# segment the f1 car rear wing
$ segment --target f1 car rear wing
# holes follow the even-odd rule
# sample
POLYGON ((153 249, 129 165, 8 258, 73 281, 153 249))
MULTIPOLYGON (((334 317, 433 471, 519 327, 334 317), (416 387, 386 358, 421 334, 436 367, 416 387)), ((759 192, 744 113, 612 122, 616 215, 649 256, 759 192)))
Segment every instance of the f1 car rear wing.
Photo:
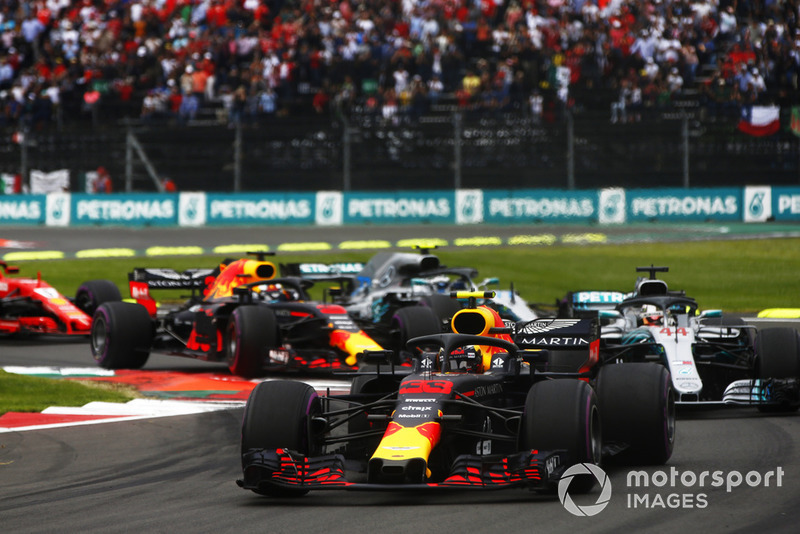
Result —
POLYGON ((280 268, 281 276, 288 277, 299 277, 314 280, 335 280, 345 278, 351 278, 357 275, 363 268, 365 264, 358 262, 342 262, 329 264, 319 263, 294 263, 280 264, 280 268))
POLYGON ((548 354, 560 351, 568 351, 572 354, 577 354, 580 361, 577 369, 579 374, 589 373, 594 369, 599 360, 600 331, 599 320, 597 316, 589 318, 555 319, 546 318, 538 319, 525 323, 518 324, 514 341, 522 350, 538 350, 548 354), (585 350, 585 360, 581 354, 585 350))
POLYGON ((218 272, 218 269, 190 269, 180 272, 173 269, 161 268, 136 268, 128 274, 129 288, 131 296, 138 303, 146 307, 152 316, 156 313, 156 303, 150 294, 150 289, 190 289, 193 296, 200 294, 214 278, 218 272))
POLYGON ((558 319, 544 318, 517 325, 517 329, 514 341, 519 347, 527 349, 531 348, 544 349, 575 349, 588 348, 594 342, 600 338, 599 322, 596 316, 590 318, 558 319))
POLYGON ((577 291, 570 291, 566 295, 559 303, 559 315, 562 317, 569 317, 584 318, 593 316, 600 310, 612 310, 626 298, 627 294, 616 290, 581 290, 577 291))

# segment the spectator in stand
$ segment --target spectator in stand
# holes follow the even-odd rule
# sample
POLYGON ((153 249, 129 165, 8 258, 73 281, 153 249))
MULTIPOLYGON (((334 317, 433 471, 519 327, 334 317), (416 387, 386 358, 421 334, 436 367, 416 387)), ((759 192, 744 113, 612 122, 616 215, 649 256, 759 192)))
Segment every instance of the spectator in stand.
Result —
POLYGON ((724 41, 736 40, 736 32, 738 24, 733 5, 729 5, 720 13, 719 20, 719 38, 724 41))
MULTIPOLYGON (((415 75, 421 76, 429 99, 458 93, 459 103, 498 102, 499 91, 513 91, 515 103, 539 86, 548 108, 557 100, 556 88, 545 77, 557 54, 570 72, 568 102, 575 101, 578 108, 612 101, 630 70, 646 70, 648 79, 640 79, 646 105, 649 82, 662 83, 655 75, 678 67, 686 89, 702 82, 706 72, 724 68, 724 80, 736 75, 739 63, 758 67, 765 86, 754 90, 762 100, 779 98, 788 104, 800 104, 797 0, 758 2, 659 0, 542 1, 508 0, 423 2, 378 0, 367 3, 345 1, 330 3, 307 0, 287 3, 252 0, 176 0, 109 2, 82 0, 45 0, 34 2, 12 2, 0 15, 0 90, 21 87, 23 104, 52 84, 67 103, 80 102, 87 90, 99 92, 104 107, 130 99, 144 107, 150 90, 167 94, 166 80, 175 79, 181 96, 193 93, 198 107, 217 100, 220 86, 245 86, 251 109, 258 107, 267 86, 273 91, 276 113, 314 113, 313 95, 327 81, 332 99, 346 114, 361 109, 378 109, 377 85, 394 88, 396 102, 415 106, 410 83, 415 75), (398 87, 394 74, 405 70, 406 87, 398 87), (429 87, 435 73, 443 87, 437 92, 429 87), (523 87, 508 88, 522 73, 523 87), (471 69, 478 82, 463 77, 471 69), (489 69, 478 68, 480 62, 489 62, 489 69), (503 69, 503 85, 496 76, 503 69)), ((6 121, 30 120, 30 112, 13 109, 6 121)), ((483 109, 498 109, 494 103, 483 109)))
POLYGON ((710 119, 715 120, 726 117, 731 118, 736 116, 738 109, 738 105, 736 92, 732 86, 726 82, 719 72, 716 72, 708 83, 704 84, 702 90, 703 102, 708 110, 710 119))
POLYGON ((758 101, 759 97, 763 94, 766 89, 766 85, 764 79, 761 74, 758 68, 752 66, 751 71, 750 84, 748 89, 754 93, 754 101, 758 101))
POLYGON ((181 123, 186 123, 195 120, 199 109, 199 102, 194 93, 190 92, 182 95, 180 105, 178 111, 178 118, 181 123))
POLYGON ((97 175, 96 180, 94 185, 94 189, 95 193, 105 194, 112 193, 113 191, 112 181, 111 180, 110 175, 107 170, 104 166, 100 166, 97 170, 97 175))
POLYGON ((646 62, 642 70, 642 76, 648 81, 655 80, 658 75, 660 71, 659 66, 655 62, 654 58, 652 56, 647 58, 646 62))
POLYGON ((177 187, 173 179, 169 177, 164 177, 162 180, 162 186, 163 192, 170 193, 177 192, 177 187))
POLYGON ((674 96, 680 93, 683 87, 684 81, 682 76, 681 76, 677 67, 672 67, 667 77, 666 82, 667 88, 670 94, 670 95, 674 96))
POLYGON ((439 99, 444 91, 444 85, 441 80, 438 74, 434 73, 431 77, 427 84, 427 91, 428 99, 431 105, 437 104, 439 99))
POLYGON ((7 56, 2 56, 0 59, 0 90, 5 89, 9 89, 13 82, 15 74, 14 69, 9 60, 7 56))

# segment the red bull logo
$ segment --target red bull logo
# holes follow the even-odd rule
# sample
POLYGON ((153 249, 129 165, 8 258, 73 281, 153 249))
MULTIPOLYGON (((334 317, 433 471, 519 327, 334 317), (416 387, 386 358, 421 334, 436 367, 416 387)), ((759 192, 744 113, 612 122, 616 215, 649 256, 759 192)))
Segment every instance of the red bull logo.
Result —
POLYGON ((394 461, 421 458, 426 462, 433 448, 439 443, 441 436, 441 427, 439 423, 434 421, 426 422, 414 427, 405 427, 394 421, 389 423, 380 444, 372 457, 394 461))

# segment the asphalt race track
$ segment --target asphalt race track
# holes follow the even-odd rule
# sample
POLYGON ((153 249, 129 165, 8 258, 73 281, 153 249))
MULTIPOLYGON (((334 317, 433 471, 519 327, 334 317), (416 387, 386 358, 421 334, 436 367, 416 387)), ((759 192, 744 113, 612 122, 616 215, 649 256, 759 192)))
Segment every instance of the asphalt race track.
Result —
MULTIPOLYGON (((674 477, 677 487, 628 487, 628 467, 607 468, 613 489, 609 506, 595 517, 575 517, 565 510, 556 496, 542 496, 519 490, 425 494, 340 492, 316 492, 297 500, 273 500, 239 489, 234 483, 239 474, 239 426, 242 408, 206 414, 0 434, 0 518, 4 532, 311 532, 315 533, 358 532, 429 532, 442 529, 465 532, 560 532, 577 527, 588 532, 678 531, 723 532, 795 532, 800 516, 800 464, 796 444, 800 434, 800 416, 764 416, 748 408, 680 414, 676 451, 668 465, 647 471, 674 477), (723 486, 713 487, 710 473, 701 488, 698 481, 703 471, 722 471, 723 486), (742 484, 727 491, 725 485, 736 483, 736 474, 742 474, 742 484), (762 485, 768 472, 773 472, 769 488, 762 485), (645 508, 643 498, 657 508, 645 508), (783 474, 777 487, 779 468, 783 474)), ((1 362, 49 365, 91 365, 91 357, 84 343, 15 346, 3 341, 1 362)), ((158 369, 184 365, 185 360, 153 357, 147 368, 158 369)), ((578 506, 593 504, 600 494, 597 488, 590 495, 573 497, 578 506)), ((658 474, 651 482, 664 481, 658 474)))
MULTIPOLYGON (((613 488, 608 506, 591 518, 570 515, 556 496, 534 494, 521 490, 411 494, 396 492, 367 493, 334 491, 313 493, 296 500, 274 500, 238 488, 234 482, 240 474, 239 431, 242 408, 204 414, 0 434, 0 531, 12 533, 65 532, 240 532, 313 533, 506 532, 510 533, 583 531, 588 532, 796 532, 800 519, 800 415, 768 416, 743 408, 679 413, 675 453, 667 465, 648 469, 650 487, 629 485, 629 467, 606 467, 613 488)), ((0 365, 94 366, 86 341, 33 340, 22 342, 0 339, 0 365)), ((153 355, 145 369, 173 369, 221 366, 153 355)), ((85 245, 68 240, 66 232, 57 235, 41 230, 35 241, 49 241, 54 249, 77 250, 85 245)), ((594 505, 601 493, 597 487, 590 495, 573 497, 578 506, 594 505)), ((147 247, 145 234, 162 235, 160 229, 134 234, 147 247)), ((2 231, 0 237, 21 240, 24 234, 2 231)), ((103 246, 92 236, 90 247, 103 246)), ((184 239, 190 242, 195 234, 191 231, 184 239)))

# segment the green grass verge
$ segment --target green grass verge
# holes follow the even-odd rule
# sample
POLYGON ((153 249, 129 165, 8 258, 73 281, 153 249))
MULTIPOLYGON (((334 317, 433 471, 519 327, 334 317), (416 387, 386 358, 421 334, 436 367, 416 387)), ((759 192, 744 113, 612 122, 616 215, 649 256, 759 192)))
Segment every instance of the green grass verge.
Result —
POLYGON ((0 369, 0 414, 8 412, 38 412, 50 406, 80 406, 94 401, 117 402, 126 402, 138 396, 133 388, 100 382, 66 380, 22 375, 6 372, 0 369))
MULTIPOLYGON (((605 289, 632 290, 637 274, 634 267, 653 264, 669 266, 670 271, 662 275, 672 289, 683 289, 698 301, 702 309, 721 309, 731 312, 753 312, 772 307, 800 307, 800 238, 784 238, 676 243, 641 243, 621 245, 600 245, 533 247, 480 247, 461 250, 450 248, 436 251, 444 263, 453 266, 469 266, 477 268, 482 277, 498 277, 503 288, 512 282, 525 300, 551 304, 569 290, 584 289, 605 289)), ((167 267, 177 269, 214 266, 223 258, 214 256, 160 257, 88 260, 57 260, 20 262, 21 275, 35 277, 38 269, 44 279, 67 296, 72 296, 82 281, 98 278, 108 279, 118 284, 124 297, 128 295, 127 273, 135 267, 167 267)), ((277 255, 275 262, 316 261, 367 261, 373 252, 277 255)), ((177 292, 155 293, 156 298, 181 297, 177 292)))

